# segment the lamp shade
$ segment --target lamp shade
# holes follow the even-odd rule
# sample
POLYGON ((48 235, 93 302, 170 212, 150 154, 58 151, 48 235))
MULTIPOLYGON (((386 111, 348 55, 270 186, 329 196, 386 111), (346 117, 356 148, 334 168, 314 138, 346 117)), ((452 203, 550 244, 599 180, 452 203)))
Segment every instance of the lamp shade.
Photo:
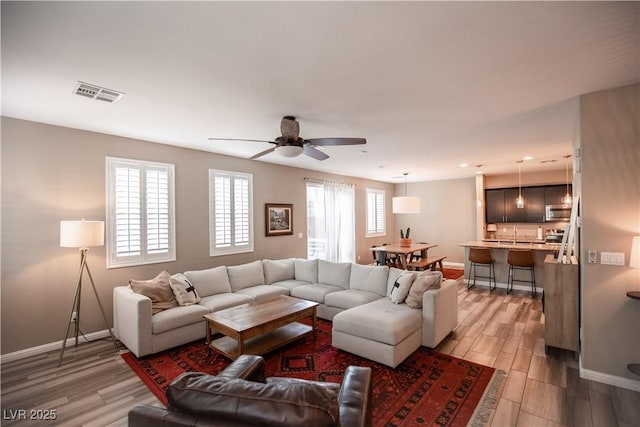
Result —
POLYGON ((104 221, 99 221, 72 220, 70 221, 60 221, 60 247, 84 248, 104 245, 104 221))
POLYGON ((397 197, 392 197, 392 209, 393 213, 420 213, 420 198, 415 196, 401 196, 397 197))
POLYGON ((491 232, 495 232, 497 231, 497 227, 496 224, 488 224, 487 227, 487 231, 491 232))
POLYGON ((299 155, 304 151, 303 147, 295 145, 282 145, 284 146, 279 146, 276 148, 276 152, 284 157, 289 157, 289 158, 298 156, 299 155))
POLYGON ((630 267, 635 268, 640 268, 640 236, 635 236, 632 240, 632 246, 630 256, 630 267))

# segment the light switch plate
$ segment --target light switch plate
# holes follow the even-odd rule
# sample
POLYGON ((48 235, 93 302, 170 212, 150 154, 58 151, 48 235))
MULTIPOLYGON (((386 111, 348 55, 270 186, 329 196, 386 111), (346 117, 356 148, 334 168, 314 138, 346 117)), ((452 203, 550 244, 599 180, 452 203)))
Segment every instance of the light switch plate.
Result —
POLYGON ((605 252, 601 252, 601 264, 606 265, 610 265, 625 266, 624 253, 605 252))
POLYGON ((593 264, 595 264, 597 261, 597 251, 590 250, 589 252, 588 250, 588 263, 593 264))

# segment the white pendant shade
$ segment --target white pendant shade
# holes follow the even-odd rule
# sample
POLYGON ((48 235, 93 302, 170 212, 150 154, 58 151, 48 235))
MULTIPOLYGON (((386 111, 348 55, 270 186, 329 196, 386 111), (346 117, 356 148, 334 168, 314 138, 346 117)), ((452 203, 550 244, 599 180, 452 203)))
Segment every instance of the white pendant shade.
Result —
POLYGON ((640 236, 634 236, 632 242, 632 246, 630 256, 630 267, 635 268, 640 268, 640 236))
POLYGON ((402 196, 398 197, 392 197, 392 209, 393 213, 420 213, 420 198, 415 196, 402 196))
POLYGON ((104 245, 104 221, 99 221, 71 220, 73 221, 60 221, 60 247, 85 248, 104 245))
POLYGON ((300 146, 292 145, 284 145, 276 148, 276 152, 284 157, 290 157, 288 158, 296 157, 302 153, 304 149, 300 146))

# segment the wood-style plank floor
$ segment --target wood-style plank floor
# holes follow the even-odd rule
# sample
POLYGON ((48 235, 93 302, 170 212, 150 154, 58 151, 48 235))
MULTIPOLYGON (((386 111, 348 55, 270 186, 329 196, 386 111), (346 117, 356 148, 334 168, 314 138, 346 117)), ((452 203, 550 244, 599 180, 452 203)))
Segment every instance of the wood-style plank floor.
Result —
MULTIPOLYGON (((469 291, 461 282, 459 288, 459 326, 436 350, 504 370, 508 374, 500 390, 498 405, 491 418, 493 426, 640 426, 640 393, 581 379, 572 353, 553 348, 548 356, 544 351, 544 317, 539 296, 535 300, 526 292, 515 292, 510 295, 499 289, 490 294, 487 288, 477 287, 469 291)), ((53 425, 76 426, 127 426, 127 411, 139 404, 160 404, 122 359, 109 341, 102 340, 66 349, 63 366, 57 367, 58 351, 1 364, 1 401, 3 426, 46 426, 53 425), (52 410, 56 411, 56 421, 15 419, 23 409, 29 417, 31 410, 52 410)))

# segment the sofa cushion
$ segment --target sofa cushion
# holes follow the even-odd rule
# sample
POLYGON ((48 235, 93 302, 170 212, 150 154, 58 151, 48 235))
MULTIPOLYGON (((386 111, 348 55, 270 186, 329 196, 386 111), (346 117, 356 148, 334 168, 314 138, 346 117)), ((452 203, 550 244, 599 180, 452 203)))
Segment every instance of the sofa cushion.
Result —
POLYGON ((193 305, 187 306, 180 306, 160 312, 152 317, 152 334, 159 334, 195 323, 204 322, 203 316, 208 313, 207 308, 197 304, 193 305))
POLYGON ((255 382, 237 378, 230 379, 199 373, 184 373, 177 377, 167 389, 166 394, 170 408, 186 413, 199 415, 203 419, 212 419, 249 425, 319 426, 330 426, 339 425, 338 393, 328 387, 309 381, 270 381, 265 383, 255 382))
POLYGON ((300 280, 292 279, 294 280, 287 280, 274 282, 270 285, 274 286, 278 286, 286 288, 290 290, 298 286, 310 284, 310 282, 308 282, 300 280))
POLYGON ((170 276, 170 285, 178 304, 184 306, 192 305, 198 303, 201 299, 195 288, 183 274, 180 273, 170 276))
POLYGON ((294 297, 316 302, 320 303, 324 303, 325 297, 330 293, 344 290, 343 288, 336 286, 321 284, 317 284, 302 285, 296 287, 292 289, 290 294, 294 297))
POLYGON ((406 304, 413 308, 422 308, 422 300, 425 292, 430 289, 439 289, 442 281, 442 273, 439 271, 425 271, 418 274, 412 284, 408 295, 405 301, 406 304))
POLYGON ((381 297, 386 295, 386 288, 389 268, 385 266, 376 266, 353 264, 350 269, 350 275, 349 288, 377 293, 381 297))
POLYGON ((230 293, 224 293, 203 297, 200 302, 199 305, 206 307, 209 312, 213 312, 236 306, 242 304, 251 302, 255 300, 251 297, 252 296, 228 292, 230 293))
POLYGON ((333 329, 348 334, 394 346, 402 341, 412 333, 421 328, 422 322, 422 311, 411 308, 405 304, 395 304, 387 297, 337 313, 333 319, 333 329))
POLYGON ((208 296, 222 293, 231 292, 226 266, 220 266, 214 268, 202 270, 190 271, 186 271, 184 274, 191 283, 193 284, 201 298, 208 296))
POLYGON ((262 261, 257 261, 235 266, 228 266, 227 271, 232 292, 252 286, 261 285, 265 284, 265 281, 262 261))
POLYGON ((323 260, 318 260, 318 283, 341 287, 348 290, 349 286, 350 272, 352 264, 347 262, 335 262, 323 260))
POLYGON ((408 272, 408 271, 401 274, 396 280, 392 289, 391 294, 391 301, 396 304, 403 303, 409 293, 412 284, 415 279, 417 274, 414 272, 408 272))
POLYGON ((324 304, 328 306, 344 309, 347 309, 367 303, 382 298, 379 294, 372 292, 355 289, 349 289, 330 293, 325 296, 324 304))
POLYGON ((392 268, 389 268, 389 273, 387 283, 387 289, 386 296, 390 297, 397 278, 407 270, 405 270, 399 269, 394 267, 390 267, 392 268))
POLYGON ((295 279, 312 283, 318 283, 318 259, 307 260, 305 259, 295 259, 294 261, 295 279))
POLYGON ((273 282, 295 279, 294 259, 284 259, 282 260, 263 260, 264 280, 266 285, 271 285, 273 282))
POLYGON ((249 296, 256 301, 274 297, 280 295, 289 295, 289 289, 280 286, 274 285, 258 285, 239 290, 235 293, 249 296))
POLYGON ((132 290, 151 299, 152 305, 152 314, 158 313, 164 310, 178 306, 178 305, 170 285, 170 275, 168 271, 163 271, 154 278, 149 280, 129 280, 129 284, 132 290))

